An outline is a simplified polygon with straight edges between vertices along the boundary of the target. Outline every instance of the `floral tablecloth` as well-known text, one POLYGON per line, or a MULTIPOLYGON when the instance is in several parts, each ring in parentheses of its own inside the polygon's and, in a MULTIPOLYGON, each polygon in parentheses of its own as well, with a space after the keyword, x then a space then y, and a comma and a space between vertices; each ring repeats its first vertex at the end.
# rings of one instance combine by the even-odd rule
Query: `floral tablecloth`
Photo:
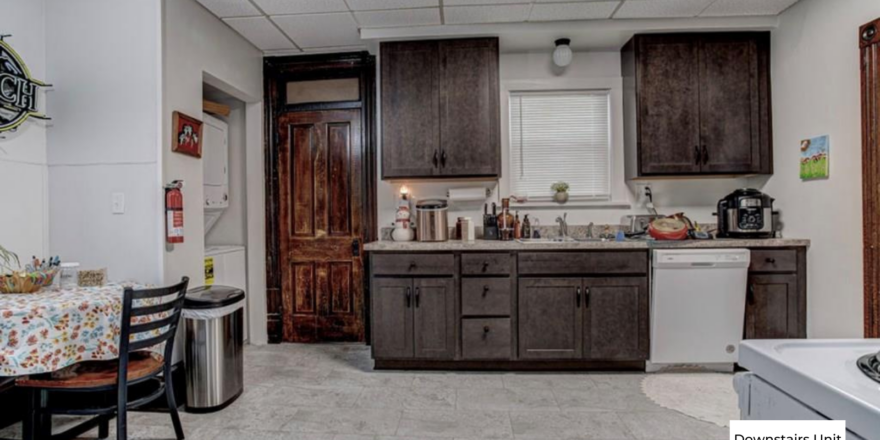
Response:
MULTIPOLYGON (((118 283, 96 288, 78 288, 70 290, 47 290, 34 294, 0 294, 0 376, 17 376, 53 372, 82 361, 97 360, 108 360, 118 358, 118 351, 124 286, 118 283)), ((149 334, 144 334, 140 339, 148 338, 149 334)))

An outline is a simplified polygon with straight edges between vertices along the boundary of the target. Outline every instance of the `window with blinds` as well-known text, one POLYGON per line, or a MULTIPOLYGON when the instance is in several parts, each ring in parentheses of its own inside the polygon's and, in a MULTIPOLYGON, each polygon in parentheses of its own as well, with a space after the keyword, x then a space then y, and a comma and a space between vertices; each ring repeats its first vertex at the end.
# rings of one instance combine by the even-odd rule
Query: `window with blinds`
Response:
POLYGON ((561 181, 568 183, 570 198, 581 200, 607 200, 611 198, 610 181, 611 177, 610 116, 610 94, 608 90, 593 91, 511 92, 509 101, 510 109, 510 172, 512 194, 526 196, 531 200, 549 200, 553 194, 551 184, 561 181))

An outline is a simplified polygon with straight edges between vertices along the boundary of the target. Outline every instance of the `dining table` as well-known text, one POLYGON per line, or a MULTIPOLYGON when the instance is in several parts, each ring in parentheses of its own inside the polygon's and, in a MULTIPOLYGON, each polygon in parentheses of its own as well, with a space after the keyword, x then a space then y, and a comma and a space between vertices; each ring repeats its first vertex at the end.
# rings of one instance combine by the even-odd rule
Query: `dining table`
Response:
MULTIPOLYGON (((125 287, 140 288, 136 283, 117 283, 98 287, 46 288, 39 292, 30 294, 0 294, 0 377, 13 377, 56 372, 81 362, 118 359, 124 292, 125 287)), ((162 318, 161 314, 136 318, 132 323, 139 323, 162 318)), ((147 339, 151 334, 142 334, 139 339, 147 339)))

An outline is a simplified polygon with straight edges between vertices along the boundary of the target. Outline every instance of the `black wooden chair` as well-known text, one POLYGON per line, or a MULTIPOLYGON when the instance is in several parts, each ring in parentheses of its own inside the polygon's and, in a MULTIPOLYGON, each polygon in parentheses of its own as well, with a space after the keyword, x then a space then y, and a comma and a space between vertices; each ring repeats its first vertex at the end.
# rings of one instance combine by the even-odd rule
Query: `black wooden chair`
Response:
POLYGON ((117 440, 127 440, 127 411, 141 407, 165 395, 177 439, 183 440, 184 436, 175 400, 172 379, 171 362, 175 337, 189 279, 185 276, 179 284, 164 288, 137 290, 126 288, 124 294, 118 360, 82 362, 72 378, 54 379, 49 375, 38 375, 18 379, 15 385, 28 391, 28 406, 23 429, 23 439, 28 440, 55 440, 75 438, 97 426, 101 439, 109 437, 109 423, 115 415, 117 422, 117 440), (52 415, 96 416, 57 435, 51 435, 52 415), (163 357, 145 350, 165 343, 163 357), (132 324, 132 319, 147 316, 154 318, 146 323, 132 324), (147 395, 129 400, 134 390, 147 395), (129 338, 140 334, 146 335, 134 340, 129 338), (82 405, 87 399, 90 405, 82 405), (142 305, 143 300, 152 300, 142 305))

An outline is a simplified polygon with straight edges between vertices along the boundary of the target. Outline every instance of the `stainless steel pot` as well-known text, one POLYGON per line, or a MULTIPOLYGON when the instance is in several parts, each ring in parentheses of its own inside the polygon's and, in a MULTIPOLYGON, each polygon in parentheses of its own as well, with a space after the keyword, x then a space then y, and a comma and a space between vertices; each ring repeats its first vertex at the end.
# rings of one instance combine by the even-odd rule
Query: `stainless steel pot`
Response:
POLYGON ((448 204, 446 200, 440 199, 429 199, 421 201, 416 204, 417 221, 416 226, 416 232, 418 241, 431 242, 438 242, 447 241, 449 232, 447 215, 448 209, 448 204))

